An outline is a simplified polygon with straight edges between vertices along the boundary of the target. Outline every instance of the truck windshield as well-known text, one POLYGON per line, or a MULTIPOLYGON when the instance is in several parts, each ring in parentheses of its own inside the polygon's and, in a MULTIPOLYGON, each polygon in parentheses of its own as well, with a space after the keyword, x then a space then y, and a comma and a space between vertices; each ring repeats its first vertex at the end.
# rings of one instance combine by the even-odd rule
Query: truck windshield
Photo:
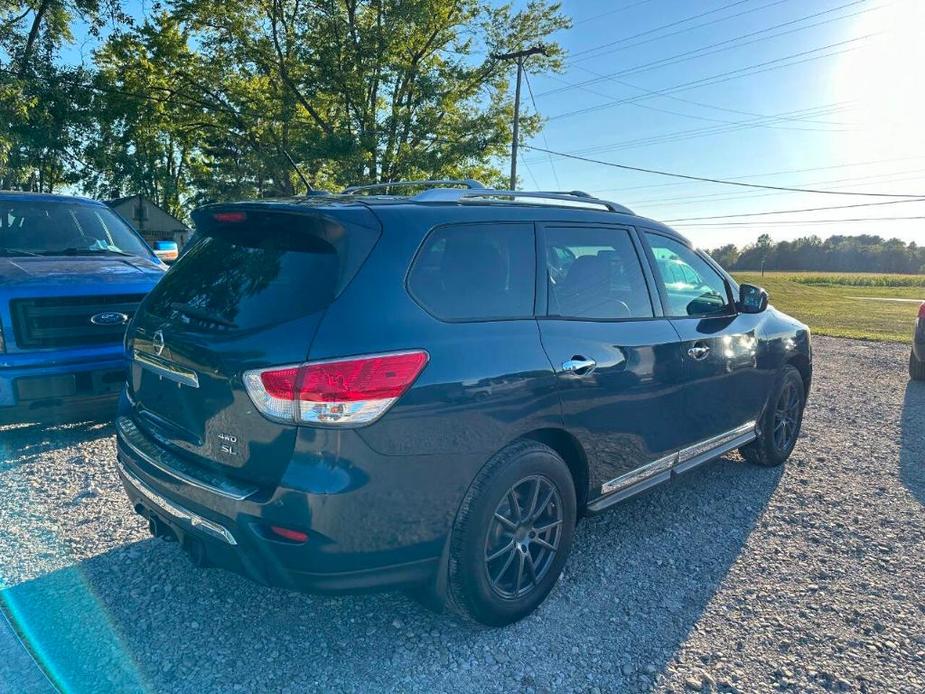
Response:
POLYGON ((137 234, 116 214, 104 206, 76 202, 38 201, 12 201, 0 199, 0 256, 105 255, 130 255, 151 259, 151 253, 137 234))

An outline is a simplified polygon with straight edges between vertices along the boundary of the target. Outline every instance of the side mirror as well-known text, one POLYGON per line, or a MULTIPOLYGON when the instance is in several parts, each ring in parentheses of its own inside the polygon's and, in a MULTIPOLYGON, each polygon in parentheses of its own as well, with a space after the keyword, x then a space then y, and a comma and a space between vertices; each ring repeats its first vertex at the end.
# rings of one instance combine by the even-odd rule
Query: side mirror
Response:
POLYGON ((739 299, 737 307, 741 313, 754 314, 760 313, 766 310, 768 306, 769 298, 768 292, 764 289, 755 285, 745 284, 740 285, 739 299))
POLYGON ((172 240, 160 240, 154 242, 153 247, 156 256, 165 263, 169 264, 177 260, 179 254, 178 243, 172 240))

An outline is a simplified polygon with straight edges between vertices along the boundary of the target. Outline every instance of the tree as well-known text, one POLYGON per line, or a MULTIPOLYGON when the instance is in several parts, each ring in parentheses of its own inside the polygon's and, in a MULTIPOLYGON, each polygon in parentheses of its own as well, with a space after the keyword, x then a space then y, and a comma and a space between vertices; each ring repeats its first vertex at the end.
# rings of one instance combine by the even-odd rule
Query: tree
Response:
POLYGON ((60 66, 56 63, 62 44, 73 40, 70 30, 71 22, 78 16, 88 24, 91 32, 97 35, 107 20, 126 21, 118 0, 40 0, 31 3, 0 0, 0 187, 52 191, 60 184, 73 181, 82 167, 78 154, 80 133, 87 123, 87 92, 79 86, 88 78, 84 69, 60 66))
POLYGON ((731 268, 734 267, 738 260, 739 254, 737 247, 733 244, 728 244, 709 252, 712 258, 723 267, 731 268))
MULTIPOLYGON (((198 95, 224 121, 226 138, 217 131, 209 162, 211 178, 222 186, 239 179, 238 161, 257 158, 264 164, 258 168, 270 188, 286 194, 301 186, 298 170, 315 186, 337 188, 346 184, 426 177, 478 177, 493 182, 503 179, 493 160, 504 156, 510 143, 511 98, 507 88, 510 66, 489 59, 488 53, 520 48, 569 25, 557 4, 534 0, 517 13, 509 6, 495 7, 482 0, 320 0, 309 4, 296 0, 235 0, 223 4, 204 0, 177 0, 176 17, 192 31, 207 67, 208 81, 174 72, 185 93, 198 95), (230 163, 222 154, 222 148, 235 152, 230 163)), ((562 49, 550 42, 547 57, 537 57, 536 67, 559 69, 562 49)), ((521 124, 526 135, 537 132, 541 121, 533 116, 521 124)))
POLYGON ((103 197, 117 196, 123 193, 142 194, 177 217, 184 216, 185 204, 193 193, 192 180, 201 172, 200 144, 204 132, 217 127, 215 116, 193 99, 177 93, 170 71, 181 71, 204 80, 205 67, 200 57, 189 48, 188 36, 168 14, 162 13, 133 31, 114 34, 94 57, 98 67, 93 100, 95 124, 85 143, 85 157, 93 165, 83 179, 85 189, 103 197))
POLYGON ((817 235, 774 243, 768 235, 762 235, 756 243, 745 247, 740 251, 730 244, 710 252, 725 268, 733 270, 759 270, 764 262, 767 270, 859 272, 902 273, 924 273, 925 249, 912 242, 906 244, 898 239, 885 240, 879 236, 869 235, 846 236, 840 235, 831 236, 823 242, 817 235))

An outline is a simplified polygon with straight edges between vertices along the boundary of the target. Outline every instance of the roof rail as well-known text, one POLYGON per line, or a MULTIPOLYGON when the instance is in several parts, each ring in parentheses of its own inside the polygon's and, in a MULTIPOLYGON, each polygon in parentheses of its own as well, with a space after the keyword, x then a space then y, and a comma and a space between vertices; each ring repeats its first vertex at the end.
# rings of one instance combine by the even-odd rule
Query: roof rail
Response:
POLYGON ((438 179, 436 180, 414 180, 390 182, 374 184, 351 186, 347 187, 343 192, 345 194, 378 190, 386 190, 390 188, 424 186, 430 187, 439 186, 466 186, 469 190, 482 189, 486 187, 480 182, 474 179, 438 179))
POLYGON ((519 198, 526 198, 559 201, 573 203, 568 206, 591 206, 602 207, 611 212, 623 214, 634 214, 630 209, 617 203, 599 199, 581 191, 518 191, 487 189, 459 189, 434 188, 423 191, 409 199, 422 202, 461 202, 467 199, 508 198, 515 200, 519 198))

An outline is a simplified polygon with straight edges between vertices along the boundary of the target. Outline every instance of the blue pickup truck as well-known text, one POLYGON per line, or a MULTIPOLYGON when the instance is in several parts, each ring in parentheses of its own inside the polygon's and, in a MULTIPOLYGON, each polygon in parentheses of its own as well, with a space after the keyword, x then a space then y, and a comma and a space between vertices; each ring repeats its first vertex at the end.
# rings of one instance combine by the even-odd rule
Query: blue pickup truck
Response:
POLYGON ((0 424, 31 422, 45 423, 91 419, 111 419, 125 375, 124 331, 143 297, 151 290, 167 268, 129 225, 102 203, 70 196, 0 192, 0 424))

